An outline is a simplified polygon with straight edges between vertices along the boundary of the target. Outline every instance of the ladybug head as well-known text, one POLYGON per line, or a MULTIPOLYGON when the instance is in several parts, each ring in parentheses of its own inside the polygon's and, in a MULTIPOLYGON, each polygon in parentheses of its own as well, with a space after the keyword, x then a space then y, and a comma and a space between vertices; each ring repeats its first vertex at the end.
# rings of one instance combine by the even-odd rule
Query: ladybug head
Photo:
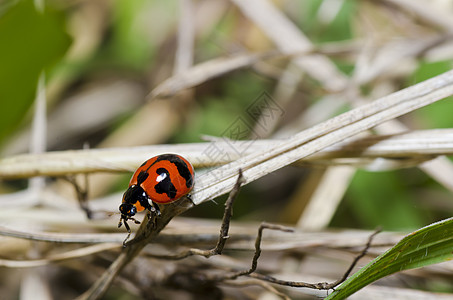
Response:
POLYGON ((119 210, 121 213, 123 218, 127 219, 133 216, 137 213, 137 208, 132 204, 128 203, 124 203, 119 206, 119 210))
POLYGON ((123 242, 123 246, 125 247, 126 246, 126 242, 130 236, 131 232, 130 228, 128 224, 128 220, 133 220, 136 224, 140 224, 141 223, 132 217, 137 213, 137 208, 132 204, 128 203, 124 203, 120 205, 119 209, 121 213, 121 216, 118 224, 118 228, 122 227, 123 221, 128 233, 128 234, 126 238, 123 242))

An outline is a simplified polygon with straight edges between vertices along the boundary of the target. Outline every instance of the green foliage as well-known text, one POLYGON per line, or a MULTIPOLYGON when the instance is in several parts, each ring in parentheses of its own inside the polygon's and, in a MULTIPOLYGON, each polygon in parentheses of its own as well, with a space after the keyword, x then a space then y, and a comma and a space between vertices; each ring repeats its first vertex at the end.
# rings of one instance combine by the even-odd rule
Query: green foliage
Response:
POLYGON ((331 294, 325 300, 333 300, 344 299, 355 292, 369 284, 379 279, 394 273, 410 269, 418 268, 446 261, 453 259, 453 217, 427 226, 416 231, 403 238, 399 243, 389 250, 375 259, 352 276, 342 284, 331 294))
POLYGON ((303 13, 303 18, 300 19, 298 23, 302 28, 305 33, 309 34, 312 40, 318 42, 326 42, 346 40, 352 38, 351 23, 356 12, 356 5, 355 1, 349 0, 343 2, 338 12, 333 19, 323 23, 323 21, 320 17, 321 10, 323 9, 323 1, 315 0, 308 1, 300 1, 301 10, 303 13))
MULTIPOLYGON (((453 119, 450 114, 453 110, 453 104, 452 97, 449 97, 444 100, 437 102, 416 111, 413 114, 418 123, 418 127, 423 129, 430 128, 449 128, 453 127, 453 119)), ((428 62, 422 62, 412 77, 412 81, 417 83, 433 77, 452 69, 453 65, 453 61, 449 60, 444 61, 428 62)))
POLYGON ((398 230, 418 228, 422 226, 426 221, 423 215, 414 203, 414 198, 407 185, 407 178, 403 178, 401 172, 369 172, 358 170, 352 182, 347 193, 348 203, 351 210, 354 211, 356 216, 363 227, 373 228, 380 226, 387 230, 398 230))
MULTIPOLYGON (((114 8, 112 36, 106 49, 100 53, 99 59, 103 60, 103 55, 107 55, 107 59, 111 59, 110 63, 118 63, 127 68, 131 68, 139 70, 149 67, 151 57, 155 50, 152 46, 149 39, 146 35, 151 34, 145 28, 152 27, 152 23, 147 23, 143 11, 148 11, 149 1, 138 0, 138 1, 119 0, 114 2, 114 8)), ((172 10, 176 10, 175 3, 170 2, 165 4, 165 6, 173 6, 172 10)), ((155 15, 150 15, 150 22, 154 21, 155 15)), ((152 4, 157 6, 157 3, 152 4)))
POLYGON ((251 130, 254 124, 254 120, 251 120, 247 113, 247 109, 266 89, 265 83, 258 77, 247 74, 234 74, 218 87, 219 91, 217 97, 209 96, 199 97, 198 99, 201 104, 194 114, 190 116, 190 121, 184 129, 174 136, 174 142, 200 142, 200 134, 216 136, 225 136, 231 138, 228 134, 228 128, 239 118, 247 124, 247 128, 251 130), (248 89, 243 89, 245 85, 248 89))
POLYGON ((0 71, 0 142, 18 126, 33 101, 38 79, 41 73, 53 65, 66 51, 70 44, 70 38, 64 30, 65 26, 65 21, 63 13, 45 7, 43 12, 37 11, 32 1, 19 1, 14 5, 10 6, 0 18, 0 71))

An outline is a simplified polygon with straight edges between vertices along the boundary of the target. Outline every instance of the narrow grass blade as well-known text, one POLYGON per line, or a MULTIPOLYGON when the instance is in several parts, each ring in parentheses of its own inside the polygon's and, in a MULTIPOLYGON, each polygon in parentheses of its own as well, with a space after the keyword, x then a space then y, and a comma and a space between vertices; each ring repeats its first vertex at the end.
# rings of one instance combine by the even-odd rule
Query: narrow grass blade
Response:
POLYGON ((453 259, 453 218, 449 218, 427 226, 420 229, 408 235, 393 247, 375 259, 349 278, 325 299, 344 299, 367 285, 385 276, 404 270, 422 267, 446 261, 453 259))

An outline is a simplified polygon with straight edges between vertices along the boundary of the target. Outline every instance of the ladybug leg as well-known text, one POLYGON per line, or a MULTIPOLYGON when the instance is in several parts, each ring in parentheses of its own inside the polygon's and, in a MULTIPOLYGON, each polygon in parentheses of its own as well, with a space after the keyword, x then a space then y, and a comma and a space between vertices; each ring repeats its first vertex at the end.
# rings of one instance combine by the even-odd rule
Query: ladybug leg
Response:
POLYGON ((140 224, 140 221, 139 221, 132 217, 123 217, 123 215, 120 219, 119 223, 118 224, 118 228, 122 227, 123 221, 125 226, 128 231, 129 232, 130 232, 130 228, 127 222, 129 220, 135 221, 133 222, 136 224, 140 224))
POLYGON ((151 202, 152 204, 152 210, 149 211, 152 213, 147 214, 148 218, 148 220, 152 225, 155 228, 157 224, 157 216, 158 218, 161 214, 159 206, 155 202, 151 202))
POLYGON ((131 230, 127 222, 127 220, 124 220, 124 224, 126 229, 128 233, 128 238, 131 233, 131 230))
POLYGON ((128 220, 128 219, 121 216, 118 226, 119 229, 122 225, 124 219, 124 225, 128 233, 126 237, 123 242, 123 247, 126 247, 126 243, 128 240, 131 234, 131 230, 127 222, 128 220))
POLYGON ((159 216, 161 215, 161 214, 159 206, 154 202, 150 202, 153 204, 151 205, 153 209, 151 211, 153 211, 154 209, 154 211, 158 217, 159 216))
POLYGON ((194 206, 196 204, 193 202, 192 195, 191 194, 187 194, 186 197, 194 206))
POLYGON ((146 203, 142 203, 140 204, 152 213, 156 214, 158 216, 162 215, 161 214, 159 207, 155 202, 153 202, 151 198, 147 198, 147 202, 146 203))
MULTIPOLYGON (((123 247, 126 247, 127 245, 127 241, 129 240, 131 233, 130 231, 129 231, 126 237, 123 242, 123 247)), ((127 224, 126 222, 125 224, 127 224)))
POLYGON ((123 243, 123 247, 126 247, 126 244, 128 240, 129 239, 131 234, 131 230, 129 225, 127 222, 128 220, 132 220, 135 224, 140 224, 140 221, 139 221, 132 217, 122 216, 121 216, 118 224, 118 228, 120 228, 124 222, 124 225, 128 233, 128 234, 124 240, 123 243))
POLYGON ((128 220, 130 220, 134 221, 135 224, 141 224, 141 222, 132 217, 129 217, 128 220))

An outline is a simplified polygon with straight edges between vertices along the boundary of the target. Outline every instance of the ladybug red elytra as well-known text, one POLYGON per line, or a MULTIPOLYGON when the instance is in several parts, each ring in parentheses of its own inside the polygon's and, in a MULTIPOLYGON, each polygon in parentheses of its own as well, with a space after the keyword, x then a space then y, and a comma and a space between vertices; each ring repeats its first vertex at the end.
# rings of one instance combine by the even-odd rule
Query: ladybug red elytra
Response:
POLYGON ((131 179, 127 190, 123 195, 122 203, 119 208, 121 215, 118 227, 121 227, 123 221, 128 232, 130 233, 130 228, 126 221, 132 220, 137 224, 141 223, 132 217, 137 213, 147 209, 160 215, 159 204, 167 204, 173 202, 186 195, 192 190, 194 183, 194 171, 193 167, 186 159, 179 155, 175 154, 163 154, 151 158, 146 161, 136 170, 131 179))

